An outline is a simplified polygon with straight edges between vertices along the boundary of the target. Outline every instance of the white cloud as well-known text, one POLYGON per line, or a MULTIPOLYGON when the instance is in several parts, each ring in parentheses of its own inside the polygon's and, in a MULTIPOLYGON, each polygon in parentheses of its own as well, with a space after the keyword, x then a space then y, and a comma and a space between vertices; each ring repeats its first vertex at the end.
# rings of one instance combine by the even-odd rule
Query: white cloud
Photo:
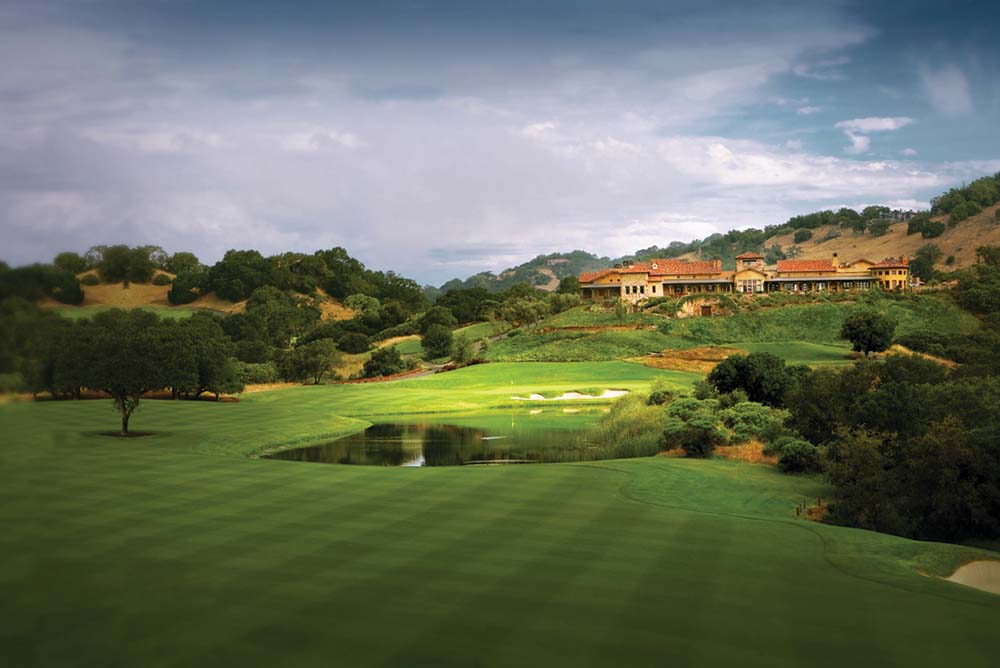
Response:
POLYGON ((533 123, 521 128, 520 133, 525 136, 533 138, 540 138, 545 136, 557 127, 556 123, 549 121, 533 123))
POLYGON ((895 131, 913 123, 913 119, 908 117, 867 117, 847 120, 836 123, 835 127, 848 131, 861 132, 865 133, 883 131, 895 131))
POLYGON ((851 143, 849 146, 845 147, 844 152, 851 154, 862 154, 867 152, 870 150, 871 140, 868 136, 858 134, 852 131, 845 131, 845 135, 847 136, 851 143))
POLYGON ((810 63, 798 63, 793 66, 792 71, 798 76, 823 81, 843 80, 847 78, 840 70, 841 67, 850 63, 850 58, 846 56, 840 56, 838 57, 825 59, 810 63))
POLYGON ((311 130, 286 134, 279 139, 279 144, 282 149, 291 152, 316 153, 336 148, 356 149, 366 145, 355 134, 336 131, 331 129, 317 128, 311 130))
POLYGON ((821 111, 821 108, 817 106, 804 106, 797 109, 797 113, 801 115, 809 115, 817 113, 821 111))
POLYGON ((967 78, 961 70, 954 66, 947 66, 940 69, 933 69, 926 67, 920 68, 920 74, 925 92, 932 106, 939 112, 948 116, 959 116, 973 113, 973 103, 967 78))
POLYGON ((218 148, 223 145, 223 137, 219 133, 193 127, 178 126, 173 124, 125 124, 118 127, 112 126, 85 128, 79 134, 86 139, 124 150, 153 154, 175 154, 200 150, 218 148))
POLYGON ((800 140, 787 140, 784 144, 785 148, 794 151, 798 151, 802 150, 803 146, 803 142, 800 140))
POLYGON ((843 150, 847 153, 858 155, 870 151, 871 140, 866 133, 888 131, 895 131, 913 123, 913 119, 908 117, 865 117, 841 121, 835 124, 836 128, 842 129, 851 143, 843 150))
POLYGON ((909 157, 913 157, 918 155, 918 153, 915 149, 911 148, 904 148, 901 152, 902 155, 909 157))

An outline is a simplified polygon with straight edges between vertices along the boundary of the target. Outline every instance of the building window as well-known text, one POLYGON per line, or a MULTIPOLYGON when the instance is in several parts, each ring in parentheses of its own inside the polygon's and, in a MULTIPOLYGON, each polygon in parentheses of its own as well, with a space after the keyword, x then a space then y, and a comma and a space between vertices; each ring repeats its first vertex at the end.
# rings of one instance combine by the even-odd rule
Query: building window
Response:
POLYGON ((656 294, 656 286, 654 285, 652 285, 651 288, 652 293, 656 294))
POLYGON ((642 287, 641 285, 639 289, 641 294, 645 294, 645 286, 643 285, 642 287))

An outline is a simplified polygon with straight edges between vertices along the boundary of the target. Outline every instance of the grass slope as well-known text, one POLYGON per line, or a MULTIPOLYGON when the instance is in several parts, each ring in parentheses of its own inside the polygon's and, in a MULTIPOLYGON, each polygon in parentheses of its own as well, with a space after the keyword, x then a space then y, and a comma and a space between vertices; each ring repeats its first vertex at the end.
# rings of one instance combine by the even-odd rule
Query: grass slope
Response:
MULTIPOLYGON (((87 434, 113 418, 106 402, 0 405, 6 439, 0 447, 0 549, 5 558, 0 580, 0 661, 11 666, 371 665, 376 666, 645 665, 838 666, 846 664, 991 666, 1000 647, 998 598, 917 574, 916 567, 940 575, 979 552, 949 545, 926 544, 795 520, 794 503, 824 492, 817 479, 782 476, 769 468, 714 461, 656 459, 516 467, 393 469, 320 465, 197 454, 246 452, 287 433, 351 428, 334 412, 390 409, 395 401, 448 408, 460 394, 487 406, 501 397, 490 390, 507 364, 369 389, 321 387, 273 392, 240 404, 149 403, 142 408, 140 428, 175 428, 173 434, 123 441, 87 434)), ((517 384, 570 386, 610 376, 635 378, 625 364, 527 365, 507 372, 517 384)))

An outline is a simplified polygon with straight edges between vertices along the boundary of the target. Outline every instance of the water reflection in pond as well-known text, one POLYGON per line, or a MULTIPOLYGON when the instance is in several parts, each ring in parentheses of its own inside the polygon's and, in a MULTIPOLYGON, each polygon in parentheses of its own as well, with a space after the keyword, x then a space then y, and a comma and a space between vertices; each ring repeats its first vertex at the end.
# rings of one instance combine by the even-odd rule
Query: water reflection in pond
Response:
POLYGON ((582 429, 597 419, 597 414, 579 415, 563 415, 556 420, 536 415, 518 422, 518 417, 478 421, 472 424, 460 424, 433 422, 389 423, 376 424, 363 431, 324 444, 273 453, 268 458, 310 462, 390 466, 446 466, 476 464, 556 462, 585 459, 586 445, 581 437, 582 429))

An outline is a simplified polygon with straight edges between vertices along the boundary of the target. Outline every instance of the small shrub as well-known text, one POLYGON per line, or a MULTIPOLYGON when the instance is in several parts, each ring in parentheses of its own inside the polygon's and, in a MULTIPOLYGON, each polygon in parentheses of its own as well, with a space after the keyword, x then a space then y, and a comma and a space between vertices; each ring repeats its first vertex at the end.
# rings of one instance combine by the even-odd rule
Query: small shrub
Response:
POLYGON ((720 409, 728 409, 738 404, 749 401, 749 397, 746 392, 746 391, 740 388, 737 388, 732 391, 719 396, 719 401, 720 409))
POLYGON ((153 285, 160 286, 172 285, 172 280, 170 276, 164 273, 158 273, 152 281, 153 285))
POLYGON ((793 241, 797 244, 802 243, 809 240, 813 237, 813 232, 809 229, 799 229, 794 232, 793 241))
POLYGON ((699 380, 694 385, 694 397, 700 400, 715 399, 719 397, 719 394, 714 385, 704 380, 699 380))
MULTIPOLYGON (((956 259, 954 255, 950 255, 945 259, 945 264, 949 266, 954 265, 956 259)), ((998 209, 998 213, 1000 213, 1000 209, 998 209)))
POLYGON ((806 441, 796 440, 786 444, 782 449, 778 464, 779 469, 786 473, 806 473, 823 471, 822 458, 819 448, 806 441))
POLYGON ((95 286, 100 284, 100 281, 97 275, 91 273, 84 276, 80 279, 80 283, 85 286, 95 286))
POLYGON ((653 385, 650 392, 647 403, 656 406, 667 404, 673 401, 675 395, 668 387, 664 380, 658 379, 653 385))

